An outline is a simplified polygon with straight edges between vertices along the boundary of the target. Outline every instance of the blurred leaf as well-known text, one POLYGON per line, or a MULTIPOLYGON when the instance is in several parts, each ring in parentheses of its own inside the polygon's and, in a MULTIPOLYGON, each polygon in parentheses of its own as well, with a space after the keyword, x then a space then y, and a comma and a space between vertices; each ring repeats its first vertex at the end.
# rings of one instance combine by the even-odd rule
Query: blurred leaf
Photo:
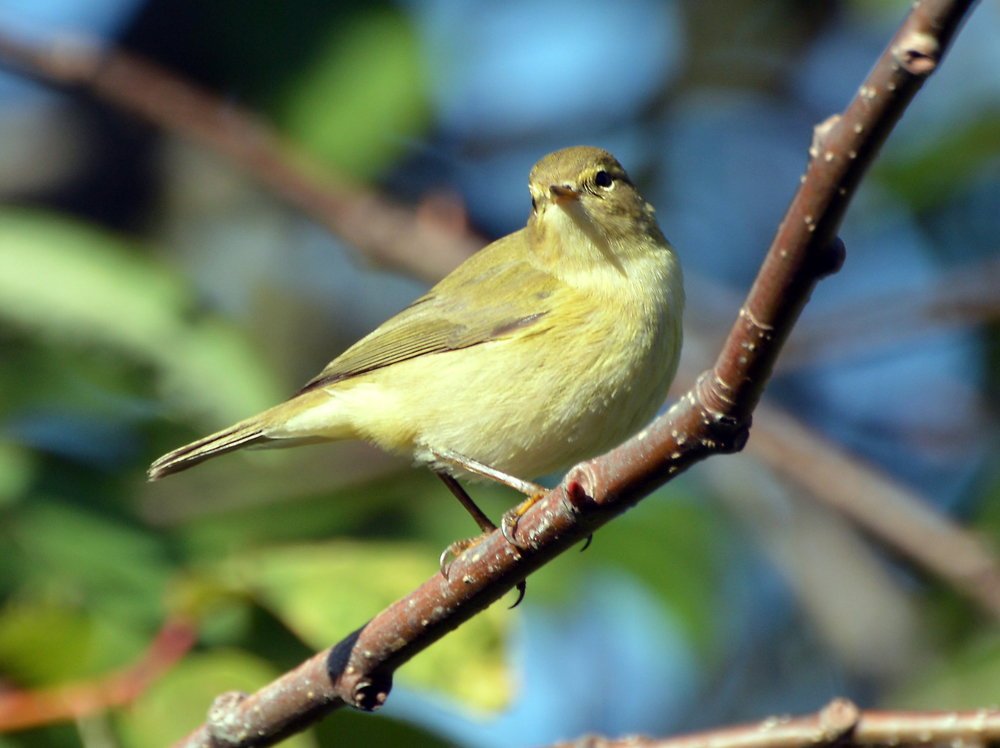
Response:
POLYGON ((27 488, 35 474, 36 463, 30 451, 9 442, 0 440, 0 506, 12 503, 22 495, 27 488))
POLYGON ((938 711, 947 710, 972 710, 1000 703, 1000 640, 994 634, 987 638, 975 641, 944 665, 936 668, 922 678, 913 678, 887 700, 886 706, 893 708, 917 709, 938 711))
POLYGON ((194 300, 190 291, 169 269, 141 255, 119 238, 85 225, 48 214, 6 208, 0 214, 0 319, 24 328, 57 345, 110 345, 156 367, 169 391, 190 410, 208 414, 213 422, 227 423, 279 400, 282 393, 272 374, 237 331, 212 318, 194 322, 187 319, 194 300))
POLYGON ((108 655, 114 659, 108 665, 119 664, 136 653, 147 635, 158 626, 162 615, 161 597, 171 570, 157 541, 139 530, 101 516, 66 505, 37 499, 17 516, 9 530, 27 567, 23 573, 25 586, 44 591, 51 598, 86 607, 104 626, 123 629, 118 634, 120 641, 108 655), (132 637, 125 636, 125 630, 132 630, 132 637))
POLYGON ((915 154, 901 154, 899 149, 888 148, 872 169, 874 178, 888 186, 917 210, 924 210, 938 204, 968 186, 970 180, 988 168, 995 168, 1000 152, 1000 110, 990 109, 976 115, 968 114, 963 116, 964 125, 956 127, 945 136, 929 141, 929 147, 915 154))
POLYGON ((0 671, 14 679, 21 686, 31 686, 57 683, 84 674, 91 646, 92 630, 90 617, 81 611, 45 603, 10 602, 0 612, 0 671))
POLYGON ((720 546, 724 539, 724 528, 706 504, 686 495, 676 484, 671 484, 597 531, 589 549, 583 554, 567 553, 549 563, 533 575, 529 586, 533 601, 558 602, 564 604, 571 602, 578 589, 581 575, 610 567, 618 568, 641 580, 660 596, 682 624, 691 641, 705 651, 716 639, 716 623, 720 620, 718 595, 723 568, 720 546))
POLYGON ((394 159, 404 147, 406 140, 420 132, 428 117, 427 88, 422 69, 422 60, 415 33, 405 16, 387 9, 361 13, 350 22, 336 25, 336 34, 299 81, 291 86, 283 118, 289 134, 336 167, 355 176, 372 177, 394 159))
POLYGON ((192 301, 176 278, 147 260, 130 253, 124 243, 99 230, 46 214, 13 209, 0 210, 0 264, 5 270, 0 276, 0 315, 64 342, 71 342, 79 336, 85 340, 114 344, 146 352, 156 346, 156 340, 172 337, 177 325, 176 313, 192 301))
MULTIPOLYGON (((190 655, 140 696, 138 700, 120 714, 118 721, 123 742, 127 748, 160 748, 171 745, 204 722, 207 711, 215 698, 224 692, 235 691, 253 692, 281 675, 269 663, 240 650, 226 650, 218 649, 207 653, 190 655)), ((315 748, 315 741, 311 732, 303 732, 289 738, 281 744, 289 748, 315 748)))
MULTIPOLYGON (((340 542, 275 548, 235 557, 221 567, 222 577, 236 588, 248 591, 311 646, 318 650, 331 646, 438 572, 437 553, 431 548, 384 543, 340 542)), ((495 606, 466 623, 402 667, 396 677, 411 685, 438 690, 469 706, 489 710, 501 709, 511 697, 511 684, 504 660, 505 629, 512 615, 500 606, 495 606)))
POLYGON ((149 642, 144 636, 122 625, 119 621, 61 602, 32 600, 11 600, 0 612, 0 671, 26 686, 55 685, 69 680, 98 676, 134 660, 149 642))
POLYGON ((405 746, 405 748, 446 748, 453 744, 412 724, 388 717, 383 713, 372 714, 346 709, 340 711, 335 718, 323 721, 316 726, 317 737, 324 748, 355 748, 359 746, 405 746))

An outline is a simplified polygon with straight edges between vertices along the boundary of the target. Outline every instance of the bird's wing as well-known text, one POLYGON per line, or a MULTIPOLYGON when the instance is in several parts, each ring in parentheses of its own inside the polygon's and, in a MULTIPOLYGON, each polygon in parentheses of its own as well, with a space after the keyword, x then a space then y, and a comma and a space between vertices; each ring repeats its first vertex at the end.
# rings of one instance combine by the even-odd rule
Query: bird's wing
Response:
POLYGON ((460 349, 517 335, 536 334, 548 329, 547 317, 552 308, 552 297, 558 286, 554 277, 528 263, 525 251, 517 251, 527 239, 521 231, 493 243, 465 262, 464 271, 458 277, 453 273, 403 311, 388 320, 333 361, 297 394, 313 390, 415 357, 460 349))

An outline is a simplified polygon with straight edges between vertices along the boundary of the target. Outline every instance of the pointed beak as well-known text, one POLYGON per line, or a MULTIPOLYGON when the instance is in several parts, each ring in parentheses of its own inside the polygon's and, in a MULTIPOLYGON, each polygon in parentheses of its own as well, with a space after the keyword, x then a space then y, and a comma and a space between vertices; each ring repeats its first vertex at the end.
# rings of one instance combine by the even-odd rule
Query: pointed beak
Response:
POLYGON ((566 203, 564 202, 578 200, 580 196, 580 192, 567 185, 551 185, 549 189, 552 197, 552 202, 556 204, 566 203))

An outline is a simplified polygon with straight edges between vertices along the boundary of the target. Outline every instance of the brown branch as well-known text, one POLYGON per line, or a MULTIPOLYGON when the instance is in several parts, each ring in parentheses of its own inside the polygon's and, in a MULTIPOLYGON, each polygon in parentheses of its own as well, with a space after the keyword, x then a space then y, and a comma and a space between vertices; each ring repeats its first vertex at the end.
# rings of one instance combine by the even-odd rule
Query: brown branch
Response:
POLYGON ((240 168, 340 236, 378 265, 399 269, 418 278, 435 282, 484 245, 483 239, 469 231, 463 220, 454 220, 454 210, 437 208, 439 200, 415 211, 323 170, 318 164, 281 137, 260 118, 214 94, 177 77, 153 63, 123 51, 102 49, 96 42, 42 47, 26 44, 10 36, 0 35, 0 63, 26 76, 63 89, 84 92, 177 135, 226 155, 240 168))
POLYGON ((912 746, 922 745, 981 746, 1000 740, 1000 710, 993 708, 967 712, 862 711, 847 699, 836 699, 814 715, 798 717, 772 717, 760 722, 668 738, 633 737, 617 740, 589 736, 552 748, 802 748, 834 744, 844 748, 912 746))
MULTIPOLYGON (((918 567, 946 581, 993 616, 1000 619, 1000 560, 978 535, 965 529, 914 492, 902 486, 878 468, 847 452, 764 397, 754 413, 753 438, 748 441, 747 452, 779 476, 805 490, 808 496, 835 509, 866 533, 892 548, 918 567)), ((692 361, 683 364, 674 386, 692 382, 690 368, 692 361)))
POLYGON ((747 450, 780 475, 805 489, 810 495, 835 508, 858 526, 949 583, 978 603, 995 617, 1000 619, 1000 567, 995 557, 974 534, 964 529, 913 493, 856 457, 850 455, 778 408, 762 402, 758 409, 756 426, 747 450))
POLYGON ((844 246, 834 237, 854 190, 896 121, 938 61, 972 0, 925 0, 915 6, 845 113, 817 127, 809 168, 714 368, 665 416, 609 454, 574 467, 561 484, 523 516, 518 532, 527 548, 520 552, 496 532, 453 562, 448 580, 438 574, 328 651, 322 652, 253 695, 230 693, 217 699, 205 723, 176 746, 243 746, 268 746, 345 705, 367 710, 378 708, 387 698, 395 668, 498 599, 523 578, 689 466, 713 454, 741 449, 746 440, 752 413, 761 396, 782 345, 817 280, 840 267, 844 246))
POLYGON ((883 295, 835 309, 822 317, 799 325, 783 350, 779 368, 783 372, 891 343, 897 343, 908 337, 993 321, 1000 317, 1000 262, 992 260, 949 272, 932 287, 924 291, 883 295))
POLYGON ((94 680, 29 691, 0 691, 0 733, 16 730, 32 728, 57 722, 88 717, 132 702, 186 654, 195 643, 197 636, 193 624, 184 618, 175 618, 166 622, 146 652, 136 663, 121 670, 94 680))

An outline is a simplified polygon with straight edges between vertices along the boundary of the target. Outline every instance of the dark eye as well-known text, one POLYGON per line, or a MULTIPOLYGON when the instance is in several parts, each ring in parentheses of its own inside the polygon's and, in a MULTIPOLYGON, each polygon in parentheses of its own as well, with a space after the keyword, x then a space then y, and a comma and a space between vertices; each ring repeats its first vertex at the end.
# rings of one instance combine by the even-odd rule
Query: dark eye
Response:
POLYGON ((532 204, 532 209, 534 212, 537 208, 537 205, 535 197, 532 197, 531 206, 532 204))
POLYGON ((609 173, 603 170, 597 172, 594 179, 596 185, 603 188, 608 188, 613 184, 613 180, 609 173))

